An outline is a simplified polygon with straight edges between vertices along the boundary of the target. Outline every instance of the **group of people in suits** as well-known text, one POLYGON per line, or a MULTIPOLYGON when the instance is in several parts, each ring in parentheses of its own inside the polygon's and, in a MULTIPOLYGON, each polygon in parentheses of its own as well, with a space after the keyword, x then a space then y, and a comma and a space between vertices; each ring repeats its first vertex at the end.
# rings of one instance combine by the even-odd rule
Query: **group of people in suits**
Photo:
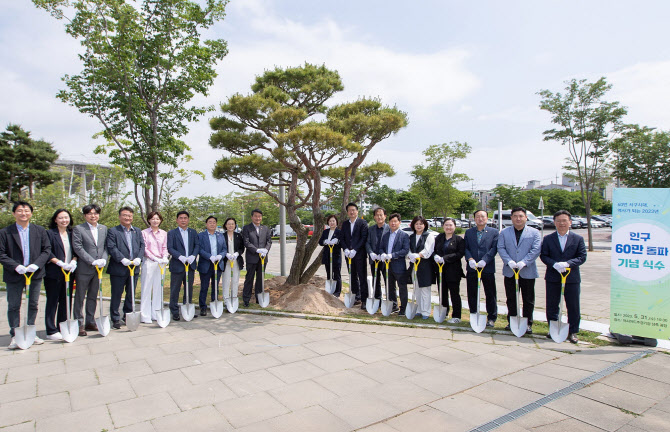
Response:
POLYGON ((343 250, 350 275, 350 291, 356 295, 356 304, 365 309, 364 300, 372 289, 375 299, 387 298, 393 302, 393 311, 403 315, 408 302, 407 284, 415 281, 414 299, 417 303, 417 315, 425 319, 429 318, 431 306, 431 286, 440 278, 443 304, 449 311, 450 298, 452 312, 448 323, 459 323, 461 318, 460 280, 466 278, 468 305, 471 313, 477 313, 479 300, 477 293, 480 279, 484 290, 488 327, 493 327, 497 319, 497 301, 495 257, 499 253, 504 265, 503 271, 508 317, 520 314, 529 320, 527 333, 531 333, 535 300, 535 280, 539 275, 536 263, 538 256, 547 266, 545 275, 547 321, 556 321, 558 317, 562 277, 568 267, 572 271, 566 277, 565 296, 569 326, 568 341, 577 344, 580 318, 579 299, 581 281, 579 267, 586 259, 586 248, 582 237, 570 231, 571 214, 563 209, 554 215, 556 231, 542 239, 539 231, 526 225, 527 217, 525 208, 519 207, 512 209, 512 226, 500 231, 488 226, 488 213, 480 209, 473 214, 476 225, 466 230, 464 237, 455 235, 456 221, 446 217, 442 225, 443 232, 435 236, 424 216, 416 216, 410 223, 411 235, 400 228, 401 216, 395 212, 387 218, 386 209, 379 207, 374 210, 373 217, 375 223, 370 226, 358 216, 358 206, 350 202, 346 208, 348 218, 339 229, 336 215, 327 216, 327 228, 322 234, 319 244, 323 246, 322 262, 325 266, 328 279, 338 281, 334 295, 339 297, 341 290, 341 267, 343 250), (516 311, 516 274, 518 274, 518 285, 523 301, 522 311, 516 311), (368 287, 367 270, 369 263, 375 287, 368 287), (386 281, 388 292, 382 292, 382 280, 386 281), (463 257, 467 262, 463 273, 463 257))
MULTIPOLYGON (((58 209, 54 214, 48 231, 30 222, 34 210, 30 203, 19 201, 11 209, 16 222, 0 231, 0 262, 4 268, 3 279, 7 287, 8 317, 11 339, 9 349, 16 349, 15 328, 19 327, 23 288, 30 279, 27 318, 28 325, 35 325, 42 281, 46 292, 45 323, 47 339, 62 340, 57 324, 67 320, 67 298, 65 272, 72 273, 71 281, 77 283, 74 292, 73 313, 79 324, 79 336, 86 336, 88 331, 97 331, 95 320, 98 291, 101 287, 102 268, 107 267, 111 286, 110 316, 113 328, 120 329, 125 323, 125 315, 133 310, 132 291, 141 276, 140 322, 149 323, 157 319, 157 313, 163 306, 161 275, 166 267, 170 269, 170 308, 173 320, 180 321, 178 302, 182 286, 193 287, 195 268, 199 271, 201 282, 199 302, 201 316, 207 316, 207 291, 214 298, 214 285, 223 277, 223 296, 237 296, 239 275, 246 258, 247 268, 243 291, 244 306, 249 306, 255 281, 255 293, 259 294, 262 288, 263 266, 272 243, 270 229, 262 224, 262 210, 254 209, 251 214, 252 222, 238 232, 236 219, 228 218, 224 223, 225 233, 217 231, 217 217, 209 216, 206 221, 206 230, 200 233, 189 227, 190 215, 184 210, 177 213, 176 219, 178 227, 168 232, 159 229, 164 217, 158 212, 152 211, 146 216, 150 226, 142 231, 133 225, 134 211, 130 206, 119 209, 119 225, 109 229, 98 222, 101 210, 96 204, 85 205, 82 210, 85 222, 74 227, 71 213, 66 209, 58 209), (120 302, 125 292, 123 307, 120 302)), ((184 289, 183 302, 192 301, 192 289, 184 289)), ((34 344, 43 344, 43 340, 36 336, 34 344)))

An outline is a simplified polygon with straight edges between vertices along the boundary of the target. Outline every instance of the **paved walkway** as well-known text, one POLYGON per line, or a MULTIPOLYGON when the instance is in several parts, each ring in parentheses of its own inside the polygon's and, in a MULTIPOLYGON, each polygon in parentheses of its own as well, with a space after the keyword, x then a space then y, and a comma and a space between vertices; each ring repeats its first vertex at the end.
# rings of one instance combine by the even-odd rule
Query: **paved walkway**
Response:
MULTIPOLYGON (((134 333, 124 328, 103 338, 98 335, 78 339, 72 344, 50 342, 22 351, 0 350, 0 430, 5 431, 230 431, 426 431, 467 431, 505 415, 618 363, 645 352, 642 348, 615 347, 597 348, 554 343, 544 338, 516 338, 510 335, 374 325, 249 314, 224 315, 219 321, 208 317, 173 324, 164 329, 144 324, 134 333)), ((501 431, 667 431, 670 423, 670 355, 652 349, 647 356, 608 375, 583 388, 549 402, 495 429, 501 431)), ((0 310, 6 310, 5 292, 0 293, 0 310)), ((0 334, 7 335, 5 319, 0 324, 0 334)), ((37 329, 44 328, 40 316, 37 329)), ((6 346, 6 335, 0 342, 6 346)))

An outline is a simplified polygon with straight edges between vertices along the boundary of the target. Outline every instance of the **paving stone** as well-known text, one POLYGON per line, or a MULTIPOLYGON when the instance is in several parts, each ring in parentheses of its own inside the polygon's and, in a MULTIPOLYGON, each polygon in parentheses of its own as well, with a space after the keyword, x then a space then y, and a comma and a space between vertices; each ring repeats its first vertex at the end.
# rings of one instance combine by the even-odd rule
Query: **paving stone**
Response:
POLYGON ((222 381, 239 397, 250 395, 259 392, 266 391, 284 386, 285 382, 280 379, 266 370, 263 369, 243 374, 240 374, 225 378, 222 381))
POLYGON ((420 351, 425 354, 424 346, 418 344, 413 340, 409 338, 404 338, 400 340, 397 339, 393 341, 385 343, 383 346, 387 351, 397 355, 402 355, 420 351))
POLYGON ((25 399, 32 398, 37 396, 37 377, 32 379, 28 379, 21 381, 0 385, 0 406, 4 403, 25 399))
POLYGON ((474 354, 479 355, 500 350, 502 346, 498 346, 491 343, 490 344, 465 341, 458 341, 449 345, 449 347, 474 354))
POLYGON ((346 395, 346 396, 321 402, 321 406, 352 426, 355 430, 397 415, 405 411, 401 408, 398 408, 387 403, 381 399, 373 392, 367 392, 365 393, 355 393, 346 395))
POLYGON ((278 335, 270 330, 264 326, 259 325, 237 332, 236 335, 241 339, 248 342, 253 341, 266 339, 267 342, 269 342, 268 338, 278 337, 278 335))
POLYGON ((225 347, 244 342, 245 341, 232 333, 218 333, 216 334, 201 338, 200 337, 200 341, 209 347, 225 347))
POLYGON ((482 367, 488 367, 505 373, 506 374, 511 373, 528 367, 532 364, 527 363, 501 355, 495 352, 491 352, 476 356, 468 360, 469 363, 474 366, 479 365, 482 367))
POLYGON ((472 342, 480 344, 493 344, 492 333, 477 333, 466 331, 453 331, 453 341, 459 341, 472 342))
POLYGON ((218 362, 219 361, 242 356, 242 354, 231 346, 224 346, 220 347, 210 347, 203 349, 198 350, 191 353, 194 357, 202 363, 218 362))
POLYGON ((66 371, 64 360, 57 360, 50 362, 29 364, 24 366, 15 366, 9 368, 5 382, 9 383, 60 374, 64 374, 66 371))
POLYGON ((451 374, 443 369, 436 369, 434 370, 426 371, 404 379, 404 380, 415 384, 431 392, 440 396, 445 396, 464 391, 477 385, 464 377, 451 374))
POLYGON ((302 346, 288 346, 273 350, 267 352, 267 353, 281 362, 285 364, 313 358, 320 356, 315 352, 302 346))
POLYGON ((391 359, 396 355, 389 351, 387 351, 383 345, 377 345, 375 346, 367 346, 350 349, 344 351, 345 354, 358 360, 364 363, 374 363, 379 361, 391 359))
POLYGON ((357 393, 367 388, 378 385, 378 382, 366 377, 359 373, 353 370, 346 370, 327 374, 316 378, 313 380, 330 391, 335 393, 339 396, 342 396, 357 393))
POLYGON ((641 414, 656 404, 656 400, 648 398, 600 383, 595 383, 591 385, 575 392, 575 393, 601 403, 624 409, 636 413, 641 414))
POLYGON ((202 432, 217 431, 226 431, 234 429, 217 410, 212 406, 204 406, 182 412, 155 419, 151 421, 155 429, 162 432, 182 432, 186 431, 193 432, 204 431, 202 432))
POLYGON ((28 421, 26 422, 2 428, 2 432, 34 432, 35 430, 35 421, 28 421))
POLYGON ((371 387, 362 391, 362 394, 372 394, 386 403, 404 412, 438 400, 440 396, 425 389, 407 380, 398 379, 378 386, 371 387))
POLYGON ((552 363, 571 368, 584 370, 592 372, 598 372, 612 365, 612 362, 606 361, 590 355, 580 353, 576 353, 572 355, 567 355, 552 361, 552 363))
POLYGON ((104 405, 80 411, 64 413, 46 418, 38 419, 36 423, 36 432, 56 432, 81 430, 99 431, 113 429, 113 424, 107 409, 104 405))
POLYGON ((90 369, 98 369, 98 368, 114 366, 119 364, 115 354, 110 352, 103 353, 85 356, 82 357, 68 358, 64 360, 67 373, 90 369))
POLYGON ((143 332, 132 338, 132 341, 136 347, 141 348, 145 348, 173 342, 177 340, 171 333, 167 332, 161 332, 161 333, 145 335, 143 332))
MULTIPOLYGON (((40 352, 31 350, 6 350, 5 352, 9 354, 2 356, 2 367, 8 369, 12 369, 16 367, 23 367, 34 364, 38 364, 40 352)), ((0 351, 4 350, 4 346, 0 351)))
POLYGON ((216 404, 215 406, 217 410, 222 413, 233 427, 238 428, 253 423, 259 422, 288 413, 288 409, 273 398, 268 393, 260 392, 244 397, 230 400, 216 404))
POLYGON ((186 352, 184 353, 180 353, 168 355, 163 354, 156 357, 146 359, 147 363, 152 370, 157 373, 199 365, 201 362, 194 357, 192 353, 186 352))
POLYGON ((88 347, 90 354, 97 354, 109 352, 115 352, 120 351, 126 349, 131 349, 136 347, 132 340, 128 338, 112 338, 104 337, 101 342, 93 344, 89 344, 88 347))
POLYGON ((286 407, 293 411, 319 404, 324 401, 335 399, 338 397, 335 393, 329 391, 322 386, 311 380, 306 380, 295 383, 279 386, 267 392, 286 407))
POLYGON ((486 367, 473 367, 468 360, 443 366, 442 369, 454 375, 465 377, 474 383, 480 384, 486 382, 504 375, 504 372, 486 367))
POLYGON ((312 406, 277 417, 268 421, 269 427, 268 429, 274 432, 318 431, 321 432, 341 432, 350 431, 351 427, 344 421, 320 406, 312 406))
POLYGON ((635 418, 627 425, 636 427, 644 431, 651 432, 667 432, 670 424, 670 413, 652 408, 644 413, 644 415, 635 418))
POLYGON ((510 411, 533 402, 543 396, 541 394, 522 389, 508 384, 497 381, 490 381, 468 390, 467 389, 466 394, 503 407, 509 409, 510 411))
POLYGON ((552 393, 568 386, 573 383, 570 382, 522 370, 508 375, 503 376, 498 378, 499 381, 507 383, 517 387, 545 395, 552 393))
POLYGON ((427 405, 431 407, 439 410, 450 416, 460 419, 468 423, 483 424, 508 413, 507 409, 466 394, 457 394, 442 398, 427 405))
POLYGON ((366 377, 382 383, 392 382, 416 374, 413 371, 401 366, 385 361, 378 362, 369 364, 355 368, 357 372, 366 377))
POLYGON ((330 354, 317 356, 306 361, 328 372, 335 372, 347 369, 357 369, 366 364, 343 353, 337 352, 330 354))
POLYGON ((614 431, 631 421, 635 417, 625 413, 618 409, 575 394, 570 394, 549 403, 545 406, 576 419, 608 431, 614 431))
POLYGON ((340 337, 335 340, 341 342, 351 347, 349 348, 363 347, 377 344, 379 342, 375 339, 365 334, 360 333, 356 332, 351 332, 340 337))
POLYGON ((389 362, 408 369, 414 372, 420 373, 429 370, 436 369, 444 365, 444 363, 419 353, 413 353, 388 359, 389 362))
POLYGON ((303 345, 312 342, 312 339, 301 333, 292 333, 288 334, 285 334, 269 336, 263 338, 269 341, 269 342, 278 346, 279 347, 293 347, 303 345))
POLYGON ((476 426, 476 424, 464 422, 463 420, 448 415, 439 410, 426 406, 422 406, 385 421, 389 425, 395 429, 402 432, 415 432, 425 430, 436 431, 440 431, 448 429, 451 432, 466 431, 476 426))
POLYGON ((451 363, 455 363, 469 359, 475 356, 474 354, 457 349, 451 347, 446 345, 434 347, 420 351, 421 354, 447 364, 451 363))
POLYGON ((495 345, 520 346, 535 346, 535 340, 538 338, 525 337, 519 338, 513 335, 494 333, 492 336, 492 340, 495 345))
POLYGON ((176 389, 183 388, 191 384, 189 381, 180 370, 176 370, 172 371, 163 372, 136 378, 131 381, 131 385, 138 396, 143 396, 157 393, 161 393, 176 389))
POLYGON ((658 409, 666 412, 670 412, 670 398, 667 398, 659 402, 657 402, 659 403, 653 407, 656 409, 658 409))
POLYGON ((548 432, 563 432, 567 431, 592 432, 600 432, 604 429, 602 429, 589 424, 582 421, 577 420, 573 418, 567 418, 555 423, 548 424, 534 428, 533 431, 548 432))
POLYGON ((347 350, 351 348, 350 346, 341 341, 337 340, 326 339, 308 343, 303 346, 315 352, 320 355, 325 355, 339 352, 347 350))
MULTIPOLYGON (((622 369, 622 370, 629 373, 641 376, 668 384, 670 384, 670 374, 668 374, 668 369, 670 364, 656 364, 644 358, 627 366, 622 369)), ((658 357, 660 354, 656 354, 658 357)))
POLYGON ((316 328, 314 328, 305 333, 305 336, 314 341, 322 341, 335 339, 341 337, 347 333, 339 330, 316 328))
POLYGON ((99 383, 95 372, 91 370, 85 370, 81 371, 64 374, 54 375, 46 377, 41 377, 37 379, 38 396, 40 396, 72 390, 89 386, 96 385, 99 383))
POLYGON ((127 362, 112 366, 96 368, 95 371, 100 382, 101 383, 107 383, 119 380, 127 380, 138 377, 149 375, 153 373, 152 369, 148 366, 145 360, 136 360, 138 361, 127 362))
POLYGON ((115 353, 120 364, 130 362, 163 356, 165 356, 164 352, 159 348, 155 346, 150 347, 144 347, 140 348, 136 347, 128 349, 123 349, 115 352, 115 353))
POLYGON ((86 410, 93 407, 107 404, 134 398, 137 396, 128 381, 124 380, 117 380, 112 382, 76 389, 70 390, 70 399, 73 412, 74 411, 86 410))
POLYGON ((170 396, 166 393, 158 393, 118 402, 108 404, 109 411, 115 426, 120 427, 158 418, 180 412, 179 408, 170 396))
POLYGON ((545 363, 527 368, 524 370, 534 373, 547 376, 561 380, 573 382, 579 381, 593 374, 593 373, 585 370, 577 369, 555 364, 551 362, 545 363))
POLYGON ((530 364, 535 365, 543 363, 565 356, 566 354, 561 352, 544 350, 539 349, 534 346, 528 347, 508 347, 495 351, 496 354, 530 364))
POLYGON ((0 405, 0 427, 7 426, 30 421, 49 417, 63 413, 70 412, 70 403, 68 394, 65 392, 55 394, 27 399, 9 402, 0 405))
POLYGON ((269 368, 266 370, 283 381, 290 384, 296 382, 321 376, 326 374, 327 372, 312 364, 306 361, 300 361, 291 363, 269 368))
POLYGON ((528 413, 515 420, 513 423, 528 430, 533 430, 539 427, 556 423, 569 418, 568 416, 543 406, 528 413))
POLYGON ((668 384, 622 371, 620 371, 604 378, 598 382, 643 396, 657 400, 661 400, 670 396, 670 384, 668 384))
POLYGON ((218 379, 236 375, 239 374, 238 370, 233 367, 225 361, 221 361, 219 362, 212 362, 191 367, 182 368, 181 371, 188 379, 192 384, 200 384, 213 379, 218 379))
POLYGON ((279 361, 266 353, 260 353, 250 354, 239 357, 235 357, 227 360, 227 362, 235 368, 241 373, 246 373, 262 369, 266 369, 271 367, 280 365, 279 361))
MULTIPOLYGON (((433 348, 441 346, 445 346, 454 343, 453 340, 448 339, 436 338, 426 338, 421 336, 422 332, 416 333, 415 329, 412 329, 412 336, 414 337, 409 338, 414 344, 421 346, 425 348, 433 348)), ((449 334, 445 331, 445 335, 449 334)))
POLYGON ((256 339, 258 340, 249 341, 236 344, 232 346, 237 350, 244 355, 256 354, 278 349, 278 347, 266 340, 262 339, 256 339))
POLYGON ((78 345, 75 343, 63 343, 60 348, 39 352, 39 362, 42 363, 65 359, 66 358, 85 356, 90 354, 89 345, 78 345))
POLYGON ((392 427, 385 423, 378 423, 373 425, 358 430, 360 431, 358 432, 397 432, 397 429, 392 428, 392 427))
POLYGON ((184 339, 162 344, 158 345, 158 346, 165 354, 170 355, 182 353, 190 353, 197 350, 207 348, 207 345, 206 345, 197 339, 184 339))

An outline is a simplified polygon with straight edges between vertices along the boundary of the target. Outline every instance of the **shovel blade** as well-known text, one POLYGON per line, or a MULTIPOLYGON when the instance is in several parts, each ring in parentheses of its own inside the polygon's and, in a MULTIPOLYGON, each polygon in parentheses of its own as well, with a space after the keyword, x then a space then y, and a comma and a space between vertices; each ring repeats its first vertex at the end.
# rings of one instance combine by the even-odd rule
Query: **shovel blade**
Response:
POLYGON ((224 303, 225 302, 216 300, 217 301, 210 302, 210 306, 209 304, 211 315, 216 319, 220 318, 223 313, 224 309, 224 303))
POLYGON ((386 317, 390 316, 392 312, 393 306, 393 302, 389 300, 382 300, 381 305, 382 315, 386 317))
POLYGON ((126 314, 126 325, 129 331, 135 331, 139 328, 141 316, 140 312, 132 312, 126 314))
POLYGON ((446 318, 448 311, 447 307, 439 305, 436 305, 433 309, 433 316, 435 323, 439 323, 443 322, 446 318))
POLYGON ((189 304, 185 304, 181 305, 181 314, 185 321, 190 321, 194 318, 195 312, 195 305, 193 304, 187 303, 189 304))
POLYGON ((355 300, 355 294, 353 293, 346 293, 344 296, 344 303, 346 308, 351 308, 354 306, 355 300))
POLYGON ((15 339, 16 343, 19 348, 24 350, 30 348, 33 344, 35 340, 36 332, 36 325, 24 325, 23 327, 15 328, 15 339))
POLYGON ((379 308, 380 304, 380 300, 379 299, 371 298, 367 298, 366 301, 366 308, 367 312, 371 315, 375 314, 379 308))
POLYGON ((166 308, 163 308, 157 311, 157 320, 156 320, 159 327, 164 328, 170 324, 171 318, 170 310, 166 308))
POLYGON ((227 307, 228 312, 232 314, 236 312, 238 310, 239 304, 239 298, 237 297, 232 297, 234 298, 229 298, 225 299, 226 309, 227 307))
POLYGON ((105 337, 108 335, 111 329, 110 321, 109 316, 100 316, 102 317, 95 318, 95 320, 98 330, 99 334, 105 337))
POLYGON ((511 316, 510 319, 510 326, 511 330, 515 336, 520 337, 524 336, 527 330, 528 326, 528 317, 511 316))
POLYGON ((557 343, 562 343, 567 339, 569 331, 569 325, 565 323, 558 321, 550 321, 549 326, 550 335, 553 341, 557 343))
POLYGON ((329 294, 333 294, 335 291, 337 285, 337 281, 333 280, 326 280, 325 285, 325 289, 329 294))
MULTIPOLYGON (((477 333, 483 332, 486 327, 487 317, 486 315, 475 313, 470 313, 470 324, 472 329, 477 333)), ((525 329, 524 332, 525 334, 525 329)))
POLYGON ((64 341, 70 343, 74 342, 78 337, 79 327, 78 320, 69 320, 60 323, 59 326, 64 341))
POLYGON ((410 303, 406 306, 405 315, 408 320, 412 320, 416 316, 417 308, 418 305, 415 303, 410 303))
POLYGON ((270 299, 269 292, 263 292, 257 295, 258 304, 263 308, 266 308, 269 304, 270 303, 270 299))

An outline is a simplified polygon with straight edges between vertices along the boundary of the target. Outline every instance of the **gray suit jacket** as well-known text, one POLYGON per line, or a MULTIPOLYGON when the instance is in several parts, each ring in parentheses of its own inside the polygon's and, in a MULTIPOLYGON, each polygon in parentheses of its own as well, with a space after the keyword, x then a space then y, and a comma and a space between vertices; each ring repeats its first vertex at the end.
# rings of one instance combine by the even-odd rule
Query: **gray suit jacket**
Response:
POLYGON ((539 231, 533 228, 526 226, 523 231, 517 244, 513 225, 504 229, 500 233, 498 239, 498 253, 504 262, 503 275, 507 277, 513 277, 515 272, 507 265, 510 259, 518 263, 522 261, 527 265, 519 273, 520 278, 529 279, 537 278, 539 275, 537 268, 536 261, 540 254, 541 248, 541 235, 539 231))
MULTIPOLYGON (((267 226, 260 225, 259 234, 256 233, 256 229, 252 222, 249 224, 244 226, 242 230, 242 236, 244 241, 245 251, 245 261, 249 264, 257 264, 260 260, 257 251, 258 248, 270 249, 272 242, 270 230, 267 226)), ((267 264, 267 255, 265 261, 267 264)))
POLYGON ((75 226, 73 230, 73 249, 79 260, 75 274, 88 275, 96 274, 96 269, 92 266, 92 262, 98 259, 108 259, 108 253, 106 247, 106 241, 108 230, 106 226, 98 223, 98 236, 97 247, 88 225, 85 221, 85 223, 75 226))

